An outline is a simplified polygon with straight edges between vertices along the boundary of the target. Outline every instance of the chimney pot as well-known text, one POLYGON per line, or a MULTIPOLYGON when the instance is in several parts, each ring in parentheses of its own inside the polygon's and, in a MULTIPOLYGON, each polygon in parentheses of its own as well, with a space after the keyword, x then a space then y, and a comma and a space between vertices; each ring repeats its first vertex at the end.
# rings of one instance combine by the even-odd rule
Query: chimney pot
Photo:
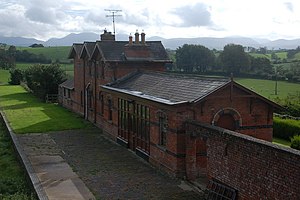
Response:
POLYGON ((131 34, 130 33, 129 40, 129 45, 132 45, 133 43, 133 38, 131 34))
POLYGON ((135 44, 139 44, 139 35, 138 30, 136 30, 135 37, 135 44))
POLYGON ((143 31, 141 34, 141 43, 144 44, 145 44, 145 35, 146 35, 143 31))

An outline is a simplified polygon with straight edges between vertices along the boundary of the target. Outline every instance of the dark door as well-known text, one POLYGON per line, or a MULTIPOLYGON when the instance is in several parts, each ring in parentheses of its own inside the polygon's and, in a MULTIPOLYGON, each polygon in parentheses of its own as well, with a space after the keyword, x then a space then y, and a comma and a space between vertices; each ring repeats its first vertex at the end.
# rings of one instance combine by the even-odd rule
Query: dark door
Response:
POLYGON ((221 116, 220 116, 219 120, 218 120, 216 125, 223 128, 230 130, 236 130, 236 125, 235 120, 233 116, 229 114, 225 114, 221 116))

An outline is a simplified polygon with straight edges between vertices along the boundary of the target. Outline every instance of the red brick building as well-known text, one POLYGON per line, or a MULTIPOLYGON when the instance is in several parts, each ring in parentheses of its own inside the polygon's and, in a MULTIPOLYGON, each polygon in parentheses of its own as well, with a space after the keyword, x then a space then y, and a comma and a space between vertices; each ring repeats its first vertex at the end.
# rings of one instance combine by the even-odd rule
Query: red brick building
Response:
POLYGON ((273 111, 280 106, 242 86, 231 79, 213 78, 207 78, 200 76, 169 73, 165 72, 166 63, 172 63, 160 41, 146 41, 144 32, 140 36, 137 32, 134 39, 130 36, 128 41, 115 41, 114 35, 105 31, 101 36, 101 41, 74 44, 68 57, 74 59, 74 79, 66 81, 60 85, 60 104, 82 115, 87 119, 103 129, 113 140, 130 149, 154 165, 163 170, 179 177, 187 176, 190 161, 187 155, 190 148, 197 149, 195 161, 196 165, 197 177, 205 173, 206 161, 206 150, 203 140, 187 140, 185 121, 193 120, 218 126, 268 141, 272 140, 273 111))

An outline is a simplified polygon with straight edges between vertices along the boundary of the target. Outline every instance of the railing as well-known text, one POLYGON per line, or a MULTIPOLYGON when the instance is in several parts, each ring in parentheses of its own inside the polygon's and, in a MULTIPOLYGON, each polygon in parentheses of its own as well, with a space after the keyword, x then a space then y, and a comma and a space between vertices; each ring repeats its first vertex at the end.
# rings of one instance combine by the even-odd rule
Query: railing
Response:
POLYGON ((45 98, 46 102, 47 103, 58 103, 58 94, 46 94, 46 100, 45 98))

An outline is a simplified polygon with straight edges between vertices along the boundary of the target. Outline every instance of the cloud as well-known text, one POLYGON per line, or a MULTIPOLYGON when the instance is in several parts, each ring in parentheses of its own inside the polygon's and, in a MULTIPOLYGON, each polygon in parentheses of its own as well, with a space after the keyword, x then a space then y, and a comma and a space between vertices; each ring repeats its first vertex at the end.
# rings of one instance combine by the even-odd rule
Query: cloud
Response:
POLYGON ((290 2, 285 2, 284 4, 289 11, 292 12, 293 12, 294 8, 292 3, 290 2))
POLYGON ((39 7, 35 7, 35 6, 29 9, 25 12, 25 16, 29 19, 33 21, 48 24, 56 24, 56 15, 54 10, 52 9, 47 9, 39 7))
POLYGON ((179 26, 183 27, 187 27, 194 26, 194 27, 199 26, 197 27, 204 26, 208 26, 213 25, 212 21, 211 20, 211 14, 208 9, 206 5, 201 3, 198 3, 192 6, 186 6, 178 8, 172 13, 176 15, 183 21, 179 23, 179 26))

